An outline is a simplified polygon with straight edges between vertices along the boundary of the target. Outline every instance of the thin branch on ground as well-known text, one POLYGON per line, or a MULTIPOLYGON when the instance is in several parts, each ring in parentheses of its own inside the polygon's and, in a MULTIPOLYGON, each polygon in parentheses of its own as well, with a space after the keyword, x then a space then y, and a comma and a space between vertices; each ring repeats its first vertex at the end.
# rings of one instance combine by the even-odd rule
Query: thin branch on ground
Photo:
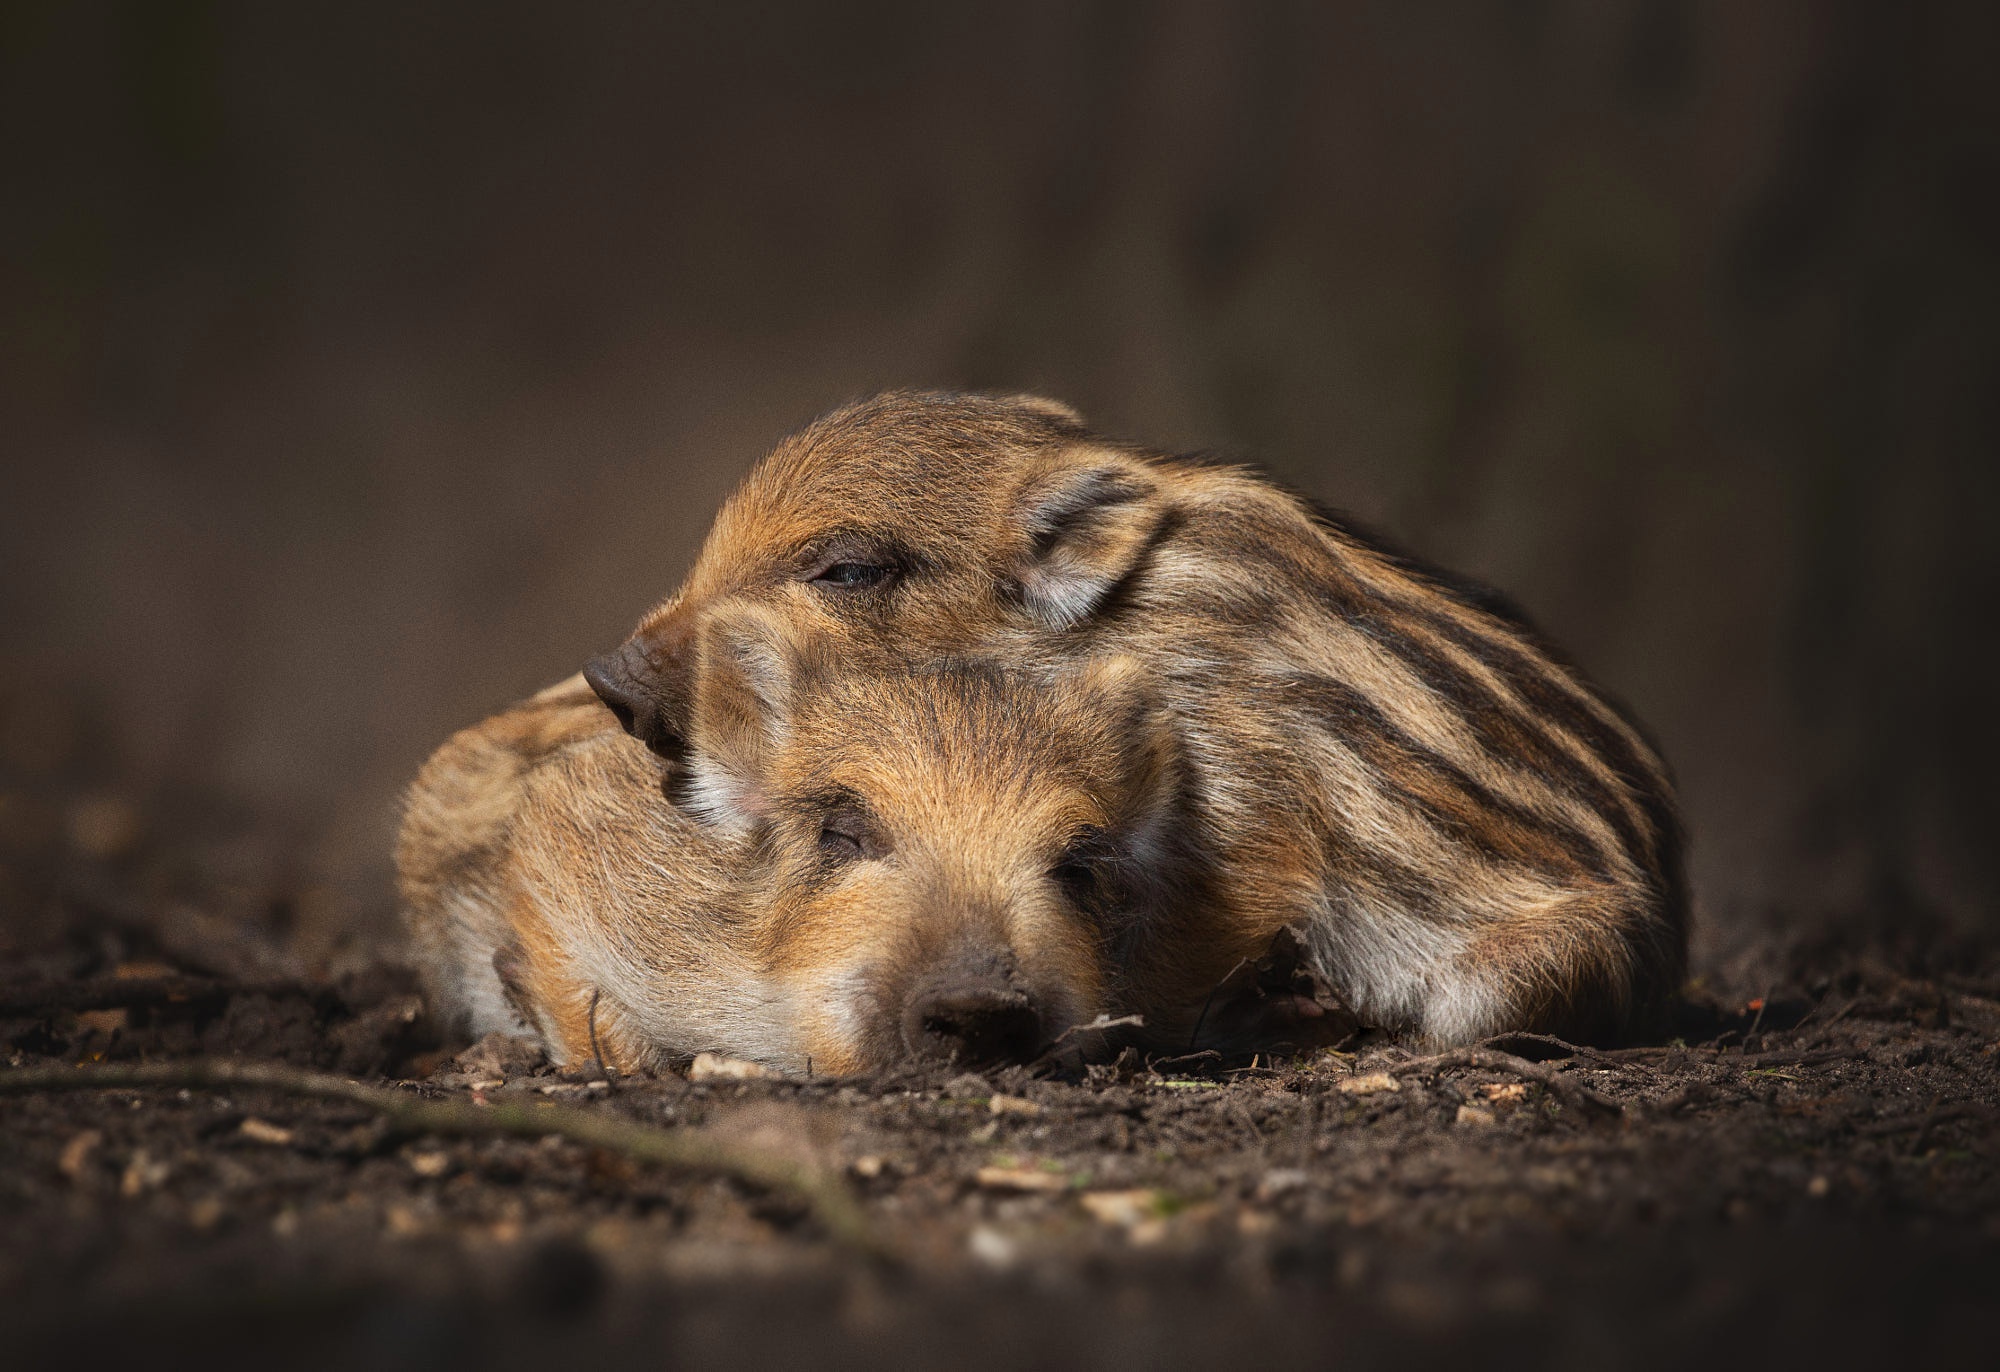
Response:
POLYGON ((832 1238, 883 1259, 894 1257, 838 1175, 790 1158, 730 1143, 692 1130, 655 1128, 603 1111, 577 1109, 544 1102, 438 1100, 282 1065, 213 1059, 173 1062, 0 1070, 0 1095, 134 1088, 251 1089, 354 1104, 380 1115, 398 1132, 415 1135, 554 1137, 676 1169, 716 1173, 802 1200, 832 1238))
POLYGON ((1624 1107, 1618 1102, 1590 1089, 1559 1071, 1514 1055, 1483 1048, 1461 1048, 1434 1055, 1393 1064, 1390 1069, 1397 1074, 1431 1072, 1457 1067, 1477 1068, 1511 1074, 1545 1086, 1566 1103, 1605 1114, 1622 1115, 1624 1107))
POLYGON ((1810 1065, 1865 1056, 1865 1050, 1853 1048, 1791 1048, 1746 1054, 1705 1046, 1639 1046, 1605 1049, 1574 1044, 1551 1035, 1513 1032, 1485 1040, 1480 1047, 1505 1052, 1508 1044, 1522 1044, 1548 1048, 1563 1057, 1615 1067, 1622 1065, 1651 1063, 1660 1059, 1683 1058, 1689 1061, 1748 1067, 1810 1065))
POLYGON ((1142 1014, 1132 1014, 1116 1017, 1101 1013, 1092 1021, 1072 1026, 1051 1040, 1043 1051, 1043 1056, 1074 1035, 1089 1032, 1100 1032, 1121 1027, 1144 1027, 1145 1020, 1142 1014))
POLYGON ((1186 1047, 1191 1051, 1196 1049, 1200 1033, 1205 1023, 1216 996, 1221 990, 1237 973, 1250 964, 1250 959, 1246 956, 1238 961, 1211 989, 1207 996, 1195 1022, 1186 1047))
MULTIPOLYGON (((1791 1026, 1786 1032, 1796 1035, 1802 1033, 1834 999, 1830 992, 1816 1001, 1803 1017, 1791 1026)), ((1840 1010, 1820 1026, 1823 1031, 1838 1022, 1863 1002, 1862 997, 1851 997, 1840 1010)))
POLYGON ((1756 1009, 1754 1018, 1749 1028, 1744 1034, 1745 1040, 1758 1034, 1773 992, 1767 989, 1764 994, 1756 998, 1755 1003, 1756 1009))
POLYGON ((1576 1044, 1554 1035, 1521 1031, 1504 1033, 1485 1040, 1479 1046, 1493 1051, 1508 1052, 1509 1046, 1514 1044, 1531 1045, 1552 1050, 1550 1058, 1585 1058, 1595 1060, 1605 1059, 1607 1055, 1601 1050, 1576 1044))

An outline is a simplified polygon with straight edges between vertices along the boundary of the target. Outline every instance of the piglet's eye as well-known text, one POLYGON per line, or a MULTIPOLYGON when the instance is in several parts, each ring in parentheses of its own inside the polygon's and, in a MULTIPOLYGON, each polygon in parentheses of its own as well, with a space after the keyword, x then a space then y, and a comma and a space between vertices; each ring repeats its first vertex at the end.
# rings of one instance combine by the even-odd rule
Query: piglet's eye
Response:
POLYGON ((836 864, 882 856, 883 847, 865 813, 851 809, 837 809, 824 816, 818 839, 818 848, 824 858, 836 864))
POLYGON ((1078 904, 1086 903, 1095 895, 1097 875, 1094 864, 1082 859, 1068 859, 1056 865, 1051 873, 1052 877, 1071 899, 1078 904))
POLYGON ((1102 868, 1106 856, 1104 836, 1094 829, 1083 832, 1071 843, 1050 871, 1051 876, 1073 902, 1081 905, 1090 903, 1102 893, 1102 868))
POLYGON ((885 565, 855 561, 845 561, 832 564, 810 579, 814 584, 841 590, 859 590, 881 585, 893 575, 894 569, 885 565))

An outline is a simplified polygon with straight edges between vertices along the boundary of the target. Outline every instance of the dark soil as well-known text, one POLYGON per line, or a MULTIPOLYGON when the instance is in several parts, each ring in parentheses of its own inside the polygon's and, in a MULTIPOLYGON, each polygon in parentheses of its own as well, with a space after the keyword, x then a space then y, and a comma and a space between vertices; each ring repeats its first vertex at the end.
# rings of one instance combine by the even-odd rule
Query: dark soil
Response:
POLYGON ((1858 938, 1791 955, 1756 1002, 1696 985, 1675 1042, 1603 1053, 1525 1039, 1494 1045, 1555 1074, 1560 1090, 1511 1066, 1422 1065, 1393 1043, 1279 1063, 1125 1062, 1064 1076, 1024 1070, 797 1082, 565 1077, 503 1043, 456 1055, 431 1042, 408 976, 376 964, 317 980, 280 976, 239 925, 150 917, 97 891, 0 964, 0 1047, 13 1067, 227 1056, 329 1070, 443 1098, 558 1100, 788 1151, 846 1175, 898 1258, 879 1264, 831 1242, 796 1199, 549 1139, 398 1137, 362 1107, 258 1092, 156 1089, 9 1096, 0 1107, 0 1346, 28 1352, 15 1366, 72 1364, 429 1367, 443 1362, 692 1364, 1188 1365, 1338 1358, 1363 1365, 1445 1358, 1577 1366, 1681 1364, 1696 1356, 1791 1364, 1984 1363, 2000 1298, 2000 1174, 1994 1162, 2000 1082, 2000 960, 1974 950, 1912 958, 1858 938), (1616 1104, 1594 1109, 1575 1084, 1616 1104))

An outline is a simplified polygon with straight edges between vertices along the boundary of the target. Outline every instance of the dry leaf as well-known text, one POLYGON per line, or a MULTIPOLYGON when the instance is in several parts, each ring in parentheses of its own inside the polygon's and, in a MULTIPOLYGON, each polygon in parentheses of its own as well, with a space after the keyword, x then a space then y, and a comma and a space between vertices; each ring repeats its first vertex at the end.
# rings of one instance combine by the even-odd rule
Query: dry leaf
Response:
POLYGON ((245 1137, 256 1142, 279 1146, 291 1145, 295 1133, 290 1129, 275 1125, 254 1117, 246 1117, 239 1126, 239 1132, 245 1137))
POLYGON ((1381 1093, 1397 1093, 1402 1089, 1399 1081, 1387 1072, 1375 1072, 1343 1078, 1334 1084, 1336 1090, 1346 1095, 1363 1096, 1381 1093))
POLYGON ((708 1052, 703 1052, 696 1055, 689 1069, 688 1078, 693 1082, 780 1079, 780 1074, 758 1063, 708 1052))
POLYGON ((1157 1217, 1161 1193, 1150 1189, 1129 1190, 1088 1192, 1079 1197, 1079 1202, 1088 1213, 1101 1222, 1130 1229, 1157 1217))
POLYGON ((1047 1193, 1065 1190, 1069 1186, 1065 1175, 1033 1169, 990 1167, 984 1167, 977 1170, 976 1179, 978 1185, 989 1189, 1047 1193))

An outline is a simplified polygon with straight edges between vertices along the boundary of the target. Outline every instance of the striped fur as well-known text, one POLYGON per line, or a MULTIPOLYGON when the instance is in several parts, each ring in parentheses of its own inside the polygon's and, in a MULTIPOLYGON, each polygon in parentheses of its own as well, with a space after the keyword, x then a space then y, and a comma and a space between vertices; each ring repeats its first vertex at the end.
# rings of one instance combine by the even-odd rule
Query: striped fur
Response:
MULTIPOLYGON (((1007 664, 1024 703, 1080 664, 1109 657, 1142 663, 1178 756, 1170 829, 1150 840, 1159 880, 1124 912, 1095 1004, 1144 1014, 1163 1041, 1186 1042, 1215 986, 1287 927, 1300 928, 1316 970, 1366 1020, 1439 1045, 1526 1029, 1600 1041, 1645 1030, 1683 978, 1687 909, 1672 784, 1657 753, 1621 711, 1489 594, 1415 563, 1249 472, 1110 443, 1046 400, 893 393, 834 412, 779 446, 726 504, 686 583, 588 676, 655 759, 590 718, 573 686, 563 698, 590 740, 562 781, 525 798, 519 764, 492 761, 534 730, 511 713, 488 723, 477 757, 517 793, 509 836, 498 848, 518 890, 556 911, 545 922, 628 927, 608 912, 617 899, 675 911, 730 880, 744 859, 728 832, 658 799, 661 765, 675 794, 699 794, 712 759, 697 726, 703 623, 752 612, 852 663, 892 650, 917 663, 971 653, 1007 664), (539 837, 595 824, 618 834, 593 857, 539 837), (651 864, 646 893, 601 894, 651 864), (548 850, 532 862, 504 857, 510 846, 548 850)), ((666 1010, 621 1002, 612 1019, 632 1027, 631 1051, 715 1047, 763 1058, 789 1053, 797 1030, 758 955, 740 954, 720 968, 684 933, 634 981, 604 956, 570 957, 566 983, 513 1001, 562 1007, 550 1039, 574 1046, 587 990, 616 979, 634 1001, 683 999, 691 967, 751 1008, 688 1032, 666 1010)), ((510 805, 449 778, 462 764, 433 762, 405 828, 425 857, 404 867, 413 925, 451 929, 481 900, 483 867, 436 858, 510 805)), ((787 959, 837 967, 854 932, 796 930, 787 959)), ((852 722, 888 756, 905 721, 849 694, 852 722)))
POLYGON ((1050 401, 906 393, 878 397, 832 413, 779 446, 727 504, 683 589, 645 618, 620 656, 622 697, 638 731, 673 758, 685 735, 690 623, 713 604, 747 601, 854 644, 895 644, 912 653, 991 652, 1013 662, 1045 664, 1105 651, 1135 656, 1155 672, 1190 759, 1188 840, 1213 862, 1222 906, 1167 913, 1133 954, 1147 1002, 1163 1022, 1186 1016, 1235 961, 1260 951, 1280 926, 1303 923, 1320 972, 1367 1018, 1441 1043, 1524 1029, 1603 1039, 1642 1029, 1676 990, 1684 972, 1687 908, 1673 786, 1660 756, 1624 713, 1492 596, 1398 554, 1249 472, 1104 441, 1050 401), (891 567, 888 582, 854 592, 811 579, 840 558, 891 567))
POLYGON ((1034 1010, 1036 1047, 1122 999, 1118 956, 1135 910, 1160 906, 1174 860, 1156 849, 1178 795, 1171 732, 1134 662, 1087 662, 1043 682, 989 663, 865 661, 775 621, 737 614, 710 625, 694 707, 705 825, 662 797, 657 764, 578 683, 566 683, 451 740, 414 785, 398 860, 408 918, 435 1011, 457 1035, 505 1031, 539 1036, 557 1061, 647 1068, 708 1049, 796 1072, 851 1073, 889 1064, 911 1051, 910 1006, 945 977, 981 977, 1034 1010))

